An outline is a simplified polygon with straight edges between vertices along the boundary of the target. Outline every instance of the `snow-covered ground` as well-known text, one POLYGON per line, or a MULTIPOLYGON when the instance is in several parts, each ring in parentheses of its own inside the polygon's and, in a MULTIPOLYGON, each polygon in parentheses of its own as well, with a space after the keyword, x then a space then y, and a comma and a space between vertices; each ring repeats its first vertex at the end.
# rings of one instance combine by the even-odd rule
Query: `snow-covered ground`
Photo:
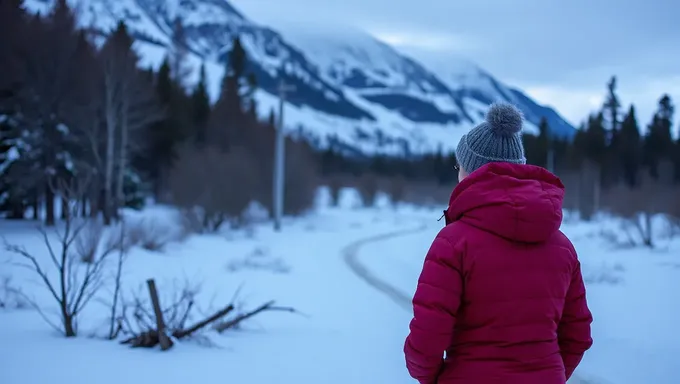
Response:
MULTIPOLYGON (((147 278, 155 278, 163 301, 184 280, 201 285, 197 305, 205 314, 229 303, 240 286, 238 301, 247 311, 269 300, 298 309, 302 313, 267 312, 250 319, 241 329, 218 335, 210 329, 204 333, 213 342, 208 346, 193 339, 180 342, 170 351, 133 349, 89 335, 103 328, 107 307, 92 301, 80 324, 81 337, 66 340, 50 329, 33 309, 0 309, 0 383, 72 384, 221 382, 240 383, 411 383, 403 362, 402 347, 411 315, 400 297, 412 294, 429 243, 444 223, 438 221, 441 210, 409 207, 360 209, 345 205, 341 208, 323 208, 303 218, 286 221, 282 233, 274 233, 268 224, 246 230, 184 238, 174 235, 176 218, 170 209, 157 207, 129 218, 155 220, 159 232, 177 239, 157 253, 135 248, 129 253, 124 276, 126 291, 142 286, 147 278), (381 284, 382 291, 367 283, 366 274, 381 284), (394 288, 394 295, 384 294, 385 286, 394 288)), ((602 235, 604 228, 618 229, 612 220, 603 219, 591 224, 568 222, 563 225, 579 251, 587 281, 589 300, 595 317, 594 330, 595 344, 577 372, 580 378, 603 384, 678 383, 676 369, 680 351, 680 336, 676 321, 680 314, 680 242, 660 243, 665 249, 654 252, 642 249, 614 250, 602 235)), ((4 252, 0 254, 0 276, 12 276, 12 282, 49 311, 54 304, 34 276, 8 263, 16 259, 4 252)), ((0 233, 9 243, 22 244, 46 263, 50 260, 39 237, 30 224, 0 222, 0 233)))
MULTIPOLYGON (((566 220, 561 228, 572 240, 579 254, 587 290, 588 301, 594 316, 593 331, 594 345, 587 353, 576 372, 575 382, 599 384, 635 384, 646 383, 665 384, 680 383, 680 325, 680 241, 659 240, 657 251, 644 248, 624 248, 614 244, 612 237, 617 236, 622 242, 628 238, 623 232, 618 220, 600 218, 590 223, 566 220)), ((414 292, 425 252, 439 229, 439 225, 428 225, 423 230, 384 242, 371 243, 362 248, 364 265, 386 284, 402 291, 408 296, 414 292)), ((665 225, 658 221, 655 226, 660 233, 665 225)))

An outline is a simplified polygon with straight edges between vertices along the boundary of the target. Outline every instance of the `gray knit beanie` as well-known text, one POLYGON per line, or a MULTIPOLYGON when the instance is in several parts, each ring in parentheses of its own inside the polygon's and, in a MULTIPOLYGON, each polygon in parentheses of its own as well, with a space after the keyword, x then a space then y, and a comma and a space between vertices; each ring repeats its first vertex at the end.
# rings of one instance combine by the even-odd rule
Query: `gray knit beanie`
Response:
POLYGON ((526 160, 521 135, 523 120, 522 112, 512 105, 505 103, 497 103, 491 105, 487 113, 485 121, 472 129, 460 139, 455 155, 459 164, 467 173, 471 173, 489 162, 505 162, 517 164, 525 164, 526 160))

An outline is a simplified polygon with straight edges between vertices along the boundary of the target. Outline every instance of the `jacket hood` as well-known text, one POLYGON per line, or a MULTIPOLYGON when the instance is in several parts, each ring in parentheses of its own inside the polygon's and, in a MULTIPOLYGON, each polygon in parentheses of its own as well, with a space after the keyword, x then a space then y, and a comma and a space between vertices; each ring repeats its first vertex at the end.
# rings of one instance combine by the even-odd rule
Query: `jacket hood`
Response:
POLYGON ((544 242, 558 230, 562 221, 562 206, 564 194, 564 186, 558 177, 541 167, 497 162, 485 165, 472 173, 454 188, 445 216, 448 223, 459 220, 483 230, 513 241, 529 243, 537 243, 544 242))

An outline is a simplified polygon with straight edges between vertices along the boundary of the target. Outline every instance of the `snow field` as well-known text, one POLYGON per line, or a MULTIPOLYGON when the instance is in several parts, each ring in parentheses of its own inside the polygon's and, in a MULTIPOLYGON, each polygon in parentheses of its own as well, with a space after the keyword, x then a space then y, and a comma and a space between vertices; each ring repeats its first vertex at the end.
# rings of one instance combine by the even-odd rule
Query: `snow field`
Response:
MULTIPOLYGON (((256 316, 237 329, 220 335, 209 329, 192 339, 179 341, 171 351, 133 349, 99 338, 106 330, 107 307, 96 300, 90 304, 79 323, 80 337, 68 340, 55 333, 32 309, 0 309, 0 383, 50 383, 97 384, 162 382, 177 383, 223 380, 236 383, 323 383, 337 384, 386 382, 412 384, 404 365, 402 348, 411 315, 407 309, 363 280, 346 263, 348 250, 356 251, 355 260, 375 278, 410 297, 415 288, 425 252, 442 223, 437 221, 441 210, 389 205, 384 199, 374 209, 359 208, 355 191, 345 191, 340 208, 326 208, 327 196, 321 196, 318 209, 305 217, 285 220, 283 233, 274 233, 269 223, 257 224, 246 229, 209 235, 186 235, 179 224, 178 213, 167 207, 154 206, 142 212, 126 212, 127 222, 137 222, 166 237, 161 251, 149 251, 137 246, 130 251, 124 271, 125 292, 143 289, 146 278, 155 278, 163 302, 168 302, 185 283, 200 287, 194 322, 233 301, 239 310, 249 310, 270 300, 297 309, 301 313, 267 312, 256 316), (405 232, 399 236, 365 241, 394 232, 405 232)), ((680 240, 661 240, 657 252, 641 248, 623 249, 612 244, 612 235, 625 238, 618 221, 602 216, 590 224, 566 219, 562 229, 571 237, 579 253, 588 290, 588 299, 595 318, 593 328, 595 343, 577 371, 576 383, 609 384, 676 383, 680 339, 676 320, 680 314, 680 240)), ((0 255, 0 278, 10 276, 12 285, 34 299, 54 320, 54 302, 32 273, 11 265, 17 259, 3 251, 0 255)), ((0 222, 0 233, 8 242, 23 245, 49 267, 44 246, 32 223, 0 222)), ((0 300, 8 296, 0 284, 0 300)))

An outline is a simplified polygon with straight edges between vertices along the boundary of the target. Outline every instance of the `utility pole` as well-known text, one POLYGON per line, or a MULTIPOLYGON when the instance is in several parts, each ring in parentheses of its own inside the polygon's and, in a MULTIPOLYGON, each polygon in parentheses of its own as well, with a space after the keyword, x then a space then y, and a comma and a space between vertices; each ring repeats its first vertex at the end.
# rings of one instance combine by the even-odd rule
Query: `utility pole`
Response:
POLYGON ((274 165, 273 196, 274 224, 275 231, 280 231, 283 212, 285 177, 285 146, 284 123, 284 106, 287 93, 295 91, 294 87, 285 83, 281 71, 280 75, 281 79, 278 86, 279 104, 278 124, 276 130, 274 165))
POLYGON ((547 139, 547 151, 546 168, 552 173, 556 172, 555 171, 555 152, 554 152, 551 128, 549 127, 546 133, 547 139))
POLYGON ((554 150, 552 147, 551 143, 549 141, 549 147, 547 153, 547 169, 552 173, 556 172, 555 171, 555 155, 554 150))

